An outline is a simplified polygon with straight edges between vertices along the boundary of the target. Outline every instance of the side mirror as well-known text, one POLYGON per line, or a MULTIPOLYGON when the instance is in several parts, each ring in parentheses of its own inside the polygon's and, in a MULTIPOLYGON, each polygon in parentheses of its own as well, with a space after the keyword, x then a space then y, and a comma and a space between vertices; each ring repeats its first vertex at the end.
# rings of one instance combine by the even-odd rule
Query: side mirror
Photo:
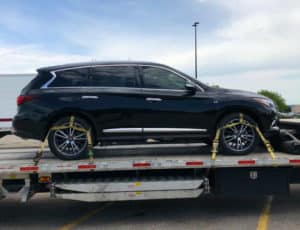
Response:
POLYGON ((195 94, 196 90, 197 90, 195 86, 192 84, 188 82, 189 83, 186 83, 185 87, 189 95, 190 94, 195 94))

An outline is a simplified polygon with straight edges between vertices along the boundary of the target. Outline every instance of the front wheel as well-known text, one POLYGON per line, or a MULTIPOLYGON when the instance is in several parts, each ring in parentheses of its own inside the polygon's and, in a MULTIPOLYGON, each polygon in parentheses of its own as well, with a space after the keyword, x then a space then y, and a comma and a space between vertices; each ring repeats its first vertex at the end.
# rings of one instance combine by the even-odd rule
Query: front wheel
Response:
MULTIPOLYGON (((240 124, 235 126, 222 129, 220 139, 220 146, 222 154, 239 155, 244 155, 253 152, 256 147, 258 143, 258 136, 254 127, 258 124, 250 117, 244 114, 243 118, 246 123, 253 126, 248 126, 244 124, 240 124)), ((240 118, 240 114, 231 114, 224 117, 219 123, 218 127, 224 127, 227 125, 233 124, 239 122, 240 118)))
MULTIPOLYGON (((60 159, 65 160, 71 160, 80 159, 87 156, 87 148, 88 144, 87 137, 87 133, 82 130, 77 130, 73 128, 64 128, 62 129, 54 130, 50 131, 48 138, 48 142, 50 150, 54 155, 60 159)), ((73 125, 78 128, 82 129, 87 130, 91 129, 91 126, 84 120, 80 118, 75 117, 74 123, 73 125)), ((53 124, 53 127, 64 126, 69 126, 70 122, 70 117, 63 117, 53 124)))

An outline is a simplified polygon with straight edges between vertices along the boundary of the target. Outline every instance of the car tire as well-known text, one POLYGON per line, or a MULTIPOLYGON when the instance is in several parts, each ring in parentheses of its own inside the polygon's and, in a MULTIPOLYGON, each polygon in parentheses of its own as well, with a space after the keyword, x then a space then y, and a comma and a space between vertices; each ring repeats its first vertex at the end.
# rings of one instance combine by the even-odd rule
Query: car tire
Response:
MULTIPOLYGON (((49 147, 52 153, 58 158, 64 160, 72 160, 81 159, 87 156, 87 146, 88 148, 87 134, 83 132, 77 130, 66 128, 68 129, 54 130, 50 131, 48 138, 49 147)), ((91 128, 90 124, 86 120, 76 117, 75 116, 74 123, 75 127, 82 128, 86 130, 90 130, 91 128)), ((70 117, 64 117, 59 119, 53 123, 52 127, 59 126, 65 126, 69 125, 70 117)))
MULTIPOLYGON (((220 146, 220 152, 227 155, 245 155, 250 153, 254 151, 258 143, 258 135, 254 127, 248 127, 244 125, 240 125, 230 128, 225 128, 221 130, 219 148, 220 146)), ((225 126, 239 121, 240 117, 240 113, 236 113, 230 114, 222 118, 218 125, 218 129, 225 126)), ((252 126, 257 126, 257 124, 251 117, 247 115, 243 115, 243 119, 249 124, 254 125, 252 126)))

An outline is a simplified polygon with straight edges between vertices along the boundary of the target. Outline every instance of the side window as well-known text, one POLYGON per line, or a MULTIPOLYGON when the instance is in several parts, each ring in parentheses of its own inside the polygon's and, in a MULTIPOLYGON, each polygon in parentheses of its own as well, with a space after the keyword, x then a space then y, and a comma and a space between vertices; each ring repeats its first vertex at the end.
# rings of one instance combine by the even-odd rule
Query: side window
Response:
POLYGON ((54 81, 48 86, 50 87, 71 87, 86 86, 88 81, 88 69, 86 68, 77 68, 79 69, 75 69, 60 71, 56 72, 56 77, 54 81))
POLYGON ((143 67, 143 77, 144 87, 146 88, 167 89, 184 90, 185 88, 186 80, 174 73, 167 70, 162 69, 153 67, 143 67))
POLYGON ((135 67, 129 66, 107 66, 105 67, 97 67, 91 68, 91 83, 93 86, 104 87, 138 87, 137 75, 137 71, 135 67))

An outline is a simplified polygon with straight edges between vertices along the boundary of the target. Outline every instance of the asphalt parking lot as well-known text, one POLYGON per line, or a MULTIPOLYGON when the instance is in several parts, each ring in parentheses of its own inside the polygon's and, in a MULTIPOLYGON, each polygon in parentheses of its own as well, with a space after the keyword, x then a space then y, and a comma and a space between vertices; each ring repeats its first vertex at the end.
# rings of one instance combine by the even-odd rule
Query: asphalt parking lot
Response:
POLYGON ((0 202, 0 229, 61 229, 65 230, 70 229, 131 229, 201 229, 222 230, 226 229, 235 230, 246 229, 244 230, 263 229, 281 230, 284 229, 300 229, 300 186, 293 186, 289 197, 274 197, 272 201, 268 203, 268 198, 237 198, 203 197, 198 199, 186 200, 167 200, 101 203, 87 203, 74 201, 58 200, 49 199, 46 194, 37 195, 28 203, 19 203, 16 197, 11 197, 0 202), (270 212, 265 210, 269 204, 270 212))

